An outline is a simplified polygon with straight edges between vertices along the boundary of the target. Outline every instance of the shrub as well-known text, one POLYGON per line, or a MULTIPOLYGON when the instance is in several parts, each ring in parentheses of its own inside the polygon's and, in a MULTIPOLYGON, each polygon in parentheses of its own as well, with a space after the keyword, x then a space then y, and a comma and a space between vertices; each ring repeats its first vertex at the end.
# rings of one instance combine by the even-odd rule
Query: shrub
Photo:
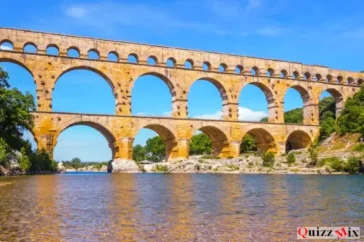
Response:
POLYGON ((349 173, 352 174, 356 174, 364 171, 364 168, 360 159, 360 158, 355 157, 351 157, 345 165, 344 170, 344 171, 349 173))
POLYGON ((360 144, 356 144, 352 149, 352 151, 363 152, 364 152, 364 143, 358 143, 360 144))
POLYGON ((271 167, 273 166, 275 161, 274 156, 274 154, 272 152, 268 151, 269 152, 265 152, 262 156, 263 164, 264 167, 271 167))
POLYGON ((196 164, 194 168, 195 170, 200 171, 201 168, 200 164, 196 164))
POLYGON ((24 148, 21 148, 21 153, 18 158, 19 164, 20 167, 23 172, 28 172, 31 166, 31 163, 29 157, 27 156, 24 148))
POLYGON ((212 155, 204 155, 199 158, 201 159, 220 159, 220 157, 212 155))
POLYGON ((168 173, 170 172, 168 166, 166 165, 158 165, 158 164, 154 166, 153 171, 157 172, 168 173))
POLYGON ((233 165, 227 165, 228 168, 232 171, 234 171, 239 170, 239 166, 233 165))
POLYGON ((254 165, 254 163, 253 162, 249 162, 248 164, 248 168, 252 168, 254 165))
POLYGON ((288 166, 290 166, 296 162, 296 160, 295 153, 292 152, 288 154, 287 159, 288 166))
POLYGON ((335 171, 340 172, 344 170, 344 165, 343 161, 336 157, 328 157, 330 158, 325 158, 321 160, 320 159, 319 166, 328 165, 331 169, 335 171))

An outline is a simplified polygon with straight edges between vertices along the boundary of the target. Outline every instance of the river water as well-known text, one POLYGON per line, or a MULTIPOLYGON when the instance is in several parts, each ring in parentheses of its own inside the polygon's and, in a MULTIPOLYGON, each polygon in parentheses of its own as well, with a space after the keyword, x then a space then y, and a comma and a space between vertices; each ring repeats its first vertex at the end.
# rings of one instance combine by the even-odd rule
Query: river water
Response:
POLYGON ((364 176, 274 175, 189 174, 104 174, 76 173, 72 174, 27 176, 0 178, 0 241, 264 241, 291 241, 296 239, 296 226, 360 226, 363 238, 364 222, 364 176))

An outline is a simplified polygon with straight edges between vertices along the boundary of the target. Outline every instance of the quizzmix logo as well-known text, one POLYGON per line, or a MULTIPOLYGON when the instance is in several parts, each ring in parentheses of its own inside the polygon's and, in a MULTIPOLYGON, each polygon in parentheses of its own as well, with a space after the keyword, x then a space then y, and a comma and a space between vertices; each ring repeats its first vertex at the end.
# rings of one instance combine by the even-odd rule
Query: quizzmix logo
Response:
POLYGON ((297 230, 297 239, 301 240, 302 239, 306 240, 311 239, 344 239, 360 239, 360 227, 298 227, 297 230))

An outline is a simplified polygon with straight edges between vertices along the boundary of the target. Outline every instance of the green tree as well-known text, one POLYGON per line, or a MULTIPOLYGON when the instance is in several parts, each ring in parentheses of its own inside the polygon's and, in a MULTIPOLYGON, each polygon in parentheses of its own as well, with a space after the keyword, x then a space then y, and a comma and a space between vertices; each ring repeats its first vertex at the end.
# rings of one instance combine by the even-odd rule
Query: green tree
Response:
POLYGON ((133 147, 133 160, 139 162, 137 161, 141 161, 145 159, 145 155, 146 155, 145 149, 144 147, 140 145, 137 145, 133 147))
POLYGON ((8 81, 8 77, 7 73, 0 68, 0 129, 1 131, 0 135, 5 141, 11 149, 20 150, 24 143, 22 137, 24 129, 31 129, 33 125, 33 120, 30 111, 34 111, 35 107, 33 97, 31 94, 27 93, 24 96, 19 90, 15 89, 11 89, 8 81))
POLYGON ((329 111, 327 111, 323 113, 322 120, 320 124, 320 135, 319 140, 321 141, 327 138, 333 133, 334 133, 336 129, 334 128, 336 127, 335 120, 332 115, 333 114, 329 111))
POLYGON ((360 91, 346 101, 344 108, 341 113, 341 115, 338 119, 337 123, 338 129, 338 133, 342 134, 349 133, 360 133, 363 137, 364 135, 364 87, 361 87, 360 91))
POLYGON ((78 158, 73 158, 71 161, 71 165, 76 171, 82 167, 81 160, 78 158))
POLYGON ((9 148, 7 144, 4 139, 3 140, 0 136, 0 165, 6 166, 8 162, 9 150, 9 148))
POLYGON ((146 156, 147 159, 157 162, 162 161, 166 154, 165 151, 165 145, 163 141, 159 136, 156 136, 152 138, 147 140, 145 148, 146 156))
POLYGON ((211 142, 209 138, 206 134, 202 133, 196 135, 194 135, 191 140, 189 148, 190 150, 190 155, 194 155, 211 154, 212 150, 212 147, 211 142))
POLYGON ((27 154, 25 148, 23 148, 25 147, 21 148, 21 153, 18 160, 19 161, 19 165, 22 171, 27 172, 28 172, 31 167, 31 164, 30 159, 27 154))
POLYGON ((284 122, 287 123, 291 123, 302 124, 303 122, 303 109, 301 108, 298 108, 291 110, 284 113, 284 122))
POLYGON ((289 167, 290 166, 296 162, 295 152, 294 154, 294 152, 290 152, 287 157, 287 162, 289 167))
POLYGON ((273 153, 269 151, 264 153, 263 153, 261 157, 263 161, 263 166, 266 167, 273 167, 275 162, 275 158, 273 153))
POLYGON ((256 141, 254 137, 252 135, 248 134, 246 134, 243 138, 242 142, 240 146, 240 153, 254 152, 257 151, 256 141))

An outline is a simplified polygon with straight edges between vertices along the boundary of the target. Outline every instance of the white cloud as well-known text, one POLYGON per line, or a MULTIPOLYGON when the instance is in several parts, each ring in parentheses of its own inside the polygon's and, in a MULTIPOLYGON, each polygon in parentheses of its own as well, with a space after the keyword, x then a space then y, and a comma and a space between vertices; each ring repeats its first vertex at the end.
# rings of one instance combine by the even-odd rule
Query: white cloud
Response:
POLYGON ((9 46, 3 45, 1 45, 0 48, 2 50, 13 50, 13 48, 9 46))
POLYGON ((86 12, 85 8, 76 6, 72 6, 70 7, 66 10, 66 14, 69 16, 76 18, 81 18, 86 16, 86 12))
MULTIPOLYGON (((251 121, 253 122, 260 121, 262 118, 267 117, 267 113, 262 111, 254 111, 250 109, 242 107, 239 107, 238 110, 239 116, 239 120, 244 121, 251 121)), ((222 113, 221 111, 217 111, 217 112, 210 114, 204 114, 195 116, 192 118, 209 119, 222 119, 222 113)))

